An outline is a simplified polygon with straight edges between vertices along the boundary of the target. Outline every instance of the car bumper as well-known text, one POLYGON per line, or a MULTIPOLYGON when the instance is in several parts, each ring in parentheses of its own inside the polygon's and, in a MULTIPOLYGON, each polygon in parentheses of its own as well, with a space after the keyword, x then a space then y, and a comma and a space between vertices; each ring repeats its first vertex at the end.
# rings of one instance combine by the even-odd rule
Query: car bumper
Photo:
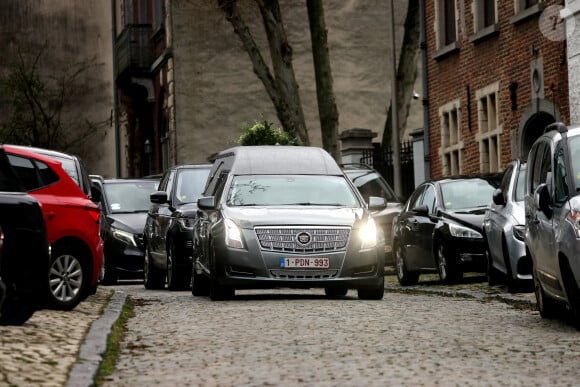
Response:
POLYGON ((447 246, 453 257, 455 257, 456 262, 461 266, 463 271, 486 271, 487 263, 484 252, 485 247, 483 239, 461 238, 450 238, 447 244, 447 246))

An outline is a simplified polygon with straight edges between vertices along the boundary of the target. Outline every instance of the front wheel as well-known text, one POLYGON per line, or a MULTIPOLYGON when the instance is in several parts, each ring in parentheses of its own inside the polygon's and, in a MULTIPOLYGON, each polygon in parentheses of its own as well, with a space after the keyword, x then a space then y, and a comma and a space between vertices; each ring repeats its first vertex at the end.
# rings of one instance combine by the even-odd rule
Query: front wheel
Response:
POLYGON ((175 245, 171 242, 167 250, 167 281, 168 289, 172 291, 186 289, 189 282, 189 279, 185 271, 180 271, 178 266, 176 262, 176 253, 175 245))
POLYGON ((160 270, 153 264, 149 248, 146 243, 144 258, 144 287, 147 289, 163 289, 165 285, 165 277, 164 273, 160 270))
POLYGON ((48 282, 48 307, 60 310, 73 310, 83 299, 87 294, 90 280, 88 258, 77 248, 71 245, 63 245, 54 247, 51 263, 49 267, 48 282))
POLYGON ((450 260, 448 255, 447 250, 441 242, 437 248, 437 266, 440 279, 445 283, 449 284, 457 282, 462 278, 462 274, 455 266, 450 260))
POLYGON ((395 261, 397 278, 401 286, 417 285, 419 277, 420 274, 415 272, 409 272, 407 269, 403 248, 398 242, 395 248, 395 261))
POLYGON ((109 259, 105 256, 103 259, 100 276, 100 283, 104 285, 116 285, 118 282, 118 274, 116 270, 111 263, 109 259))
POLYGON ((191 281, 191 290, 193 296, 209 296, 208 283, 208 279, 202 274, 198 274, 195 268, 195 262, 192 266, 191 281))
POLYGON ((325 292, 326 296, 331 297, 339 297, 346 296, 348 292, 348 288, 344 287, 337 287, 339 288, 333 287, 328 287, 330 288, 325 288, 325 292))
POLYGON ((8 325, 19 326, 23 324, 32 316, 35 311, 35 308, 27 302, 16 295, 10 290, 8 290, 6 298, 1 305, 0 314, 0 325, 8 325))
POLYGON ((209 285, 209 296, 212 301, 221 301, 230 299, 234 297, 235 293, 235 289, 231 287, 220 285, 217 275, 217 267, 213 245, 212 245, 210 249, 212 255, 211 257, 209 285))
POLYGON ((358 288, 358 298, 365 300, 381 300, 384 295, 384 276, 381 276, 376 284, 371 285, 358 288))
POLYGON ((500 274, 498 270, 493 266, 492 258, 490 253, 488 247, 485 247, 484 253, 487 264, 487 275, 488 285, 490 286, 494 286, 499 284, 501 279, 500 278, 500 274))
POLYGON ((546 295, 543 289, 542 285, 537 276, 537 273, 534 268, 533 276, 534 290, 538 309, 541 317, 547 319, 551 319, 556 317, 558 312, 558 306, 556 301, 546 295))

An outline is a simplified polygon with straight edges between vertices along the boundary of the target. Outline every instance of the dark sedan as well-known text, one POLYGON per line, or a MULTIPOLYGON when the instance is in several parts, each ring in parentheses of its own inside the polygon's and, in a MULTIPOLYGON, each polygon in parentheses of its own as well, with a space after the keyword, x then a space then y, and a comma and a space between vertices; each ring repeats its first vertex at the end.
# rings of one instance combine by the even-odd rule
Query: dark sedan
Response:
POLYGON ((148 213, 144 233, 145 241, 144 287, 148 289, 159 289, 164 287, 167 278, 167 285, 170 290, 188 289, 190 283, 192 259, 192 242, 193 222, 197 214, 197 201, 204 189, 211 166, 210 164, 177 165, 167 170, 162 176, 158 191, 151 194, 150 199, 152 204, 148 213))
POLYGON ((401 285, 417 284, 420 273, 438 272, 441 280, 448 283, 457 282, 463 277, 463 273, 469 271, 486 272, 485 247, 482 232, 484 215, 491 202, 493 193, 501 181, 501 175, 495 175, 455 177, 426 182, 417 187, 405 204, 402 211, 394 221, 393 230, 393 244, 397 277, 401 285))
POLYGON ((101 232, 104 245, 104 257, 100 280, 102 284, 110 285, 116 284, 119 278, 128 279, 142 278, 144 257, 143 232, 148 210, 151 206, 149 195, 156 190, 159 183, 158 179, 103 179, 93 176, 93 186, 102 192, 101 209, 102 213, 101 232))

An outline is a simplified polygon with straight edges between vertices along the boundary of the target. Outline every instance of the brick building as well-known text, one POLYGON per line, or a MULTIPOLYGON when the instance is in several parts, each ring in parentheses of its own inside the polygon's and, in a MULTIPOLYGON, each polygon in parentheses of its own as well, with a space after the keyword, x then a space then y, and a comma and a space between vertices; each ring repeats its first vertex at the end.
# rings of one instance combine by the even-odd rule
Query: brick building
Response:
POLYGON ((426 69, 426 101, 428 117, 424 131, 429 141, 428 157, 430 176, 434 178, 453 174, 501 171, 511 159, 526 157, 532 143, 542 132, 546 125, 555 121, 570 122, 566 41, 562 20, 558 15, 561 8, 558 1, 522 0, 435 0, 424 2, 424 18, 425 40, 423 56, 426 69))

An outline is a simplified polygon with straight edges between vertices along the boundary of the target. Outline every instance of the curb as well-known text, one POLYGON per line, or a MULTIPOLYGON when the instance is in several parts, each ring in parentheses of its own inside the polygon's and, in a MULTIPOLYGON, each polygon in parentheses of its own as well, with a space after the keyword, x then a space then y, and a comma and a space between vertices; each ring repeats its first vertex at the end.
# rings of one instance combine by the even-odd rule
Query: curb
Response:
POLYGON ((80 349, 78 359, 69 374, 66 386, 70 387, 89 386, 93 386, 95 377, 101 363, 103 354, 106 350, 107 346, 107 340, 113 325, 119 317, 126 300, 127 294, 122 291, 115 291, 105 308, 103 313, 100 318, 93 322, 80 349))

